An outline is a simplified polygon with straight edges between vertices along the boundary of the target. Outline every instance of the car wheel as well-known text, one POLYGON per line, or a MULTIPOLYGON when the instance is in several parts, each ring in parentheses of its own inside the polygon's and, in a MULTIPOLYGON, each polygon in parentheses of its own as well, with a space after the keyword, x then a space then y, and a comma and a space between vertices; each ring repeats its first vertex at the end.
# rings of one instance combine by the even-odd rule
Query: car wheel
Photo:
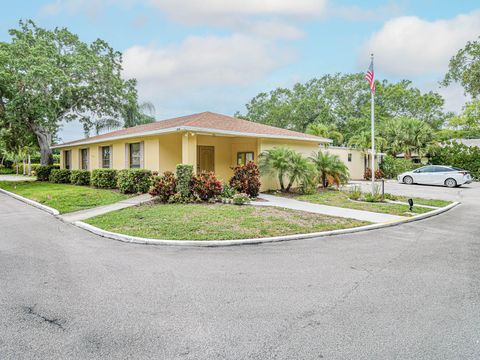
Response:
POLYGON ((408 185, 414 184, 413 183, 413 178, 410 176, 406 176, 403 178, 403 182, 408 185))
POLYGON ((446 186, 450 188, 456 187, 457 185, 457 184, 456 180, 452 179, 453 178, 449 178, 445 180, 445 186, 446 186))

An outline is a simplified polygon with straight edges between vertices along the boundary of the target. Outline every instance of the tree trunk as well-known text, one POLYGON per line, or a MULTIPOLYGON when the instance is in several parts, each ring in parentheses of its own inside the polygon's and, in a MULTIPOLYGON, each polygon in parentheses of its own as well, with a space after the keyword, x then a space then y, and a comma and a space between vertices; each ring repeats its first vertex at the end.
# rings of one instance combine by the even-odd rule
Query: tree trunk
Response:
POLYGON ((25 159, 22 159, 23 173, 24 177, 26 174, 26 164, 25 159))
POLYGON ((281 189, 281 191, 284 191, 285 190, 283 180, 283 174, 279 174, 278 177, 281 189))
POLYGON ((28 176, 31 176, 31 157, 29 153, 28 158, 28 176))
POLYGON ((40 148, 41 158, 41 165, 53 165, 53 158, 52 149, 50 148, 51 142, 51 135, 48 131, 41 127, 36 125, 31 126, 33 132, 36 135, 38 144, 40 148))

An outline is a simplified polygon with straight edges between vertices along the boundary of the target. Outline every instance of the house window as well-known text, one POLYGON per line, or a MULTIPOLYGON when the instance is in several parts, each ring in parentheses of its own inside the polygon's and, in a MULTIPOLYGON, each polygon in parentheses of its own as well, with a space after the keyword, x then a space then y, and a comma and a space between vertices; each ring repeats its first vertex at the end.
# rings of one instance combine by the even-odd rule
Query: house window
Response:
POLYGON ((352 160, 352 154, 350 153, 348 153, 348 162, 351 162, 352 160))
POLYGON ((80 159, 81 169, 86 170, 88 170, 88 149, 81 149, 80 152, 80 159))
POLYGON ((101 147, 101 164, 102 168, 110 168, 111 166, 111 150, 110 146, 105 146, 101 147))
POLYGON ((254 161, 254 153, 252 152, 238 152, 237 155, 237 165, 246 165, 248 162, 253 161, 254 161))
POLYGON ((130 168, 140 168, 141 166, 141 148, 140 143, 133 143, 129 144, 129 152, 130 168))
POLYGON ((66 150, 68 151, 64 151, 64 165, 65 169, 71 169, 71 150, 66 150))

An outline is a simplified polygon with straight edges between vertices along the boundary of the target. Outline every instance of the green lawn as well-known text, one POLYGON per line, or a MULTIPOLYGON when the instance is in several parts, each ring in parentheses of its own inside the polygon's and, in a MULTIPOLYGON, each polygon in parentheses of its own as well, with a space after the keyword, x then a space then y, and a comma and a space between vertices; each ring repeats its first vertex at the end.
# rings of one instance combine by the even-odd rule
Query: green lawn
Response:
POLYGON ((61 213, 66 213, 91 208, 98 206, 114 203, 128 198, 128 195, 124 195, 112 190, 97 189, 84 186, 79 186, 67 184, 55 184, 46 182, 30 181, 14 182, 0 181, 0 187, 8 191, 12 192, 56 209, 61 213))
MULTIPOLYGON (((438 207, 443 207, 453 203, 450 201, 435 199, 431 199, 417 198, 416 197, 412 198, 415 204, 424 205, 438 207)), ((409 197, 403 196, 397 196, 397 201, 407 202, 407 201, 409 197)))
POLYGON ((266 237, 304 233, 315 232, 361 226, 369 223, 360 221, 278 208, 213 204, 155 204, 129 208, 102 215, 86 220, 88 224, 110 231, 135 236, 150 238, 178 240, 221 240, 266 237))
MULTIPOLYGON (((346 192, 333 190, 328 190, 326 191, 322 191, 309 195, 301 195, 294 197, 297 199, 314 203, 340 207, 353 209, 370 211, 380 213, 384 213, 403 216, 410 216, 408 205, 385 203, 370 203, 353 201, 349 199, 346 192)), ((414 207, 412 213, 421 214, 432 210, 431 209, 418 207, 414 207)))

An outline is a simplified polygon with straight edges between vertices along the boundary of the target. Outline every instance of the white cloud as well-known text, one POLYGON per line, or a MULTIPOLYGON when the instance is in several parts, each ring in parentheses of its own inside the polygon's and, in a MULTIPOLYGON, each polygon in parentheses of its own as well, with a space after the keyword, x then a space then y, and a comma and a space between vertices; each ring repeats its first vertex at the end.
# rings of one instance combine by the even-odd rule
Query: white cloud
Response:
POLYGON ((324 12, 326 5, 326 0, 261 0, 204 0, 200 1, 196 0, 149 0, 150 3, 178 20, 193 24, 204 23, 207 21, 221 21, 226 18, 229 19, 241 16, 262 16, 266 15, 294 17, 298 16, 303 17, 308 17, 320 15, 324 12))
POLYGON ((241 34, 234 34, 226 37, 210 36, 204 37, 192 36, 185 39, 182 43, 161 48, 152 45, 148 46, 132 46, 124 52, 124 77, 137 79, 140 93, 144 98, 154 98, 158 100, 179 97, 186 99, 193 94, 218 87, 239 86, 247 86, 267 76, 272 70, 289 62, 293 59, 294 55, 290 51, 280 49, 272 43, 241 34))
POLYGON ((400 17, 387 21, 381 29, 372 35, 363 48, 362 63, 367 59, 370 52, 375 53, 376 63, 376 68, 384 74, 404 76, 437 74, 446 72, 450 58, 470 40, 476 39, 480 33, 480 10, 467 14, 459 15, 451 19, 430 21, 424 20, 414 16, 408 16, 400 17))

